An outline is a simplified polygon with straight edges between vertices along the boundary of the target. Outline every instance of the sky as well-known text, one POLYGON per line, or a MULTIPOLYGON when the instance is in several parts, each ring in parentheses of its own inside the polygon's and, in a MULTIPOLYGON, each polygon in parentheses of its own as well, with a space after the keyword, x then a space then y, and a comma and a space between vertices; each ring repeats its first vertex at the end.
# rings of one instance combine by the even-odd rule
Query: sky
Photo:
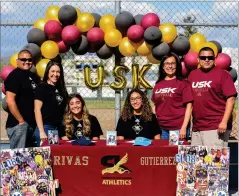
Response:
MULTIPOLYGON (((45 13, 48 7, 52 5, 56 5, 60 6, 65 5, 71 5, 78 8, 84 12, 93 12, 101 14, 99 15, 109 14, 116 15, 115 6, 115 1, 101 1, 96 2, 90 1, 63 1, 33 1, 29 2, 17 1, 11 1, 1 2, 1 29, 0 27, 1 37, 1 57, 9 56, 18 51, 27 44, 26 36, 28 32, 33 26, 24 26, 26 27, 18 26, 2 26, 4 24, 14 24, 19 23, 24 24, 33 24, 37 19, 45 17, 45 13)), ((234 1, 184 1, 186 0, 179 1, 175 1, 130 1, 132 2, 124 1, 121 2, 121 11, 128 11, 134 15, 140 14, 144 14, 152 12, 157 14, 160 18, 161 24, 166 23, 179 24, 183 22, 183 16, 192 15, 196 17, 195 23, 205 24, 209 23, 232 24, 238 24, 238 2, 234 1)), ((216 40, 224 47, 230 47, 237 48, 238 32, 238 27, 231 28, 225 27, 208 27, 204 26, 202 27, 198 27, 198 32, 199 32, 205 35, 208 41, 212 40, 216 40)), ((178 31, 182 30, 179 26, 178 31)))

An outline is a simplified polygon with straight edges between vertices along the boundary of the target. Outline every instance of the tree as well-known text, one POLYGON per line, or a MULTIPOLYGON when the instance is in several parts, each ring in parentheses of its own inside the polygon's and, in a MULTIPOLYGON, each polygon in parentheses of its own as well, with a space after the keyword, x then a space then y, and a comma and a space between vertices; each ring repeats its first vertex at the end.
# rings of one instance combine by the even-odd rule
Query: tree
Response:
MULTIPOLYGON (((197 28, 195 26, 189 25, 191 26, 182 26, 182 27, 184 30, 184 32, 179 35, 182 35, 186 37, 189 38, 192 34, 197 33, 197 28)), ((183 22, 186 23, 194 23, 196 21, 196 17, 194 15, 190 16, 192 15, 187 15, 187 16, 183 18, 183 22)))

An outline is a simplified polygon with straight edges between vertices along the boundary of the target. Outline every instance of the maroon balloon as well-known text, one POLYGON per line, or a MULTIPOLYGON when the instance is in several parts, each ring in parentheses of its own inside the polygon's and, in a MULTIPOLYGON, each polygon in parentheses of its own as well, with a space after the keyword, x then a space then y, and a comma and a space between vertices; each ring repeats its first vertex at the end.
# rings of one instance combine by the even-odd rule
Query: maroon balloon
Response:
POLYGON ((142 17, 141 24, 141 25, 144 29, 148 29, 146 28, 153 26, 159 27, 160 23, 160 20, 158 16, 156 15, 158 14, 153 13, 149 13, 145 15, 142 17))
POLYGON ((188 69, 190 70, 197 69, 198 63, 198 54, 195 52, 190 51, 190 52, 187 53, 184 57, 184 62, 187 68, 188 69))
POLYGON ((189 73, 186 67, 184 62, 183 61, 181 62, 182 68, 182 73, 185 78, 188 74, 189 73))
POLYGON ((5 66, 4 66, 1 71, 1 76, 2 80, 5 80, 8 76, 15 68, 13 66, 9 65, 5 66))
POLYGON ((73 25, 69 25, 63 28, 61 36, 62 36, 62 40, 67 44, 73 44, 77 43, 77 42, 79 39, 81 35, 79 29, 75 26, 73 25))
POLYGON ((134 25, 130 27, 127 32, 127 37, 133 42, 137 42, 141 41, 144 37, 144 30, 142 26, 138 25, 134 25))
POLYGON ((224 53, 218 53, 218 56, 216 57, 215 64, 217 67, 228 70, 231 64, 231 60, 230 56, 224 53))
POLYGON ((70 50, 70 46, 66 44, 62 39, 61 41, 57 42, 57 44, 59 48, 59 52, 62 53, 68 52, 70 50))
POLYGON ((87 33, 87 38, 90 43, 95 43, 104 42, 104 34, 103 30, 98 27, 94 27, 90 29, 87 33))
POLYGON ((4 94, 6 94, 5 90, 5 86, 3 82, 2 85, 1 89, 4 94))
POLYGON ((50 20, 48 21, 47 21, 44 27, 44 31, 48 38, 52 40, 57 40, 61 39, 62 27, 62 25, 60 24, 61 23, 55 20, 50 20))

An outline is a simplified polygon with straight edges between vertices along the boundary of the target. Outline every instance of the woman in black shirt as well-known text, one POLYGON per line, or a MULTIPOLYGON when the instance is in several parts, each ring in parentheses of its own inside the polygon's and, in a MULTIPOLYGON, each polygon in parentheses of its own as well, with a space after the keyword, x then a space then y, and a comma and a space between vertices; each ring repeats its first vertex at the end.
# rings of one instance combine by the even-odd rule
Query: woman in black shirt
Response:
POLYGON ((86 107, 86 105, 84 99, 78 94, 72 94, 74 95, 70 95, 67 106, 67 110, 64 116, 64 122, 65 128, 62 133, 61 135, 63 140, 75 139, 79 139, 83 136, 85 137, 89 137, 90 139, 97 140, 99 139, 100 135, 103 135, 103 133, 100 125, 96 117, 92 115, 90 115, 86 107))
POLYGON ((55 130, 55 129, 59 131, 62 124, 64 114, 66 106, 66 103, 68 95, 66 89, 64 79, 63 69, 61 64, 57 62, 49 61, 46 67, 45 73, 41 84, 37 86, 35 94, 34 108, 35 112, 35 116, 37 124, 37 129, 36 127, 35 134, 36 146, 40 146, 41 141, 47 140, 48 136, 48 130, 55 130))
POLYGON ((145 137, 149 139, 160 139, 160 129, 157 120, 156 116, 153 114, 152 109, 148 100, 144 92, 143 92, 139 89, 132 89, 128 94, 119 120, 116 128, 117 134, 119 140, 128 139, 134 139, 137 137, 145 137))

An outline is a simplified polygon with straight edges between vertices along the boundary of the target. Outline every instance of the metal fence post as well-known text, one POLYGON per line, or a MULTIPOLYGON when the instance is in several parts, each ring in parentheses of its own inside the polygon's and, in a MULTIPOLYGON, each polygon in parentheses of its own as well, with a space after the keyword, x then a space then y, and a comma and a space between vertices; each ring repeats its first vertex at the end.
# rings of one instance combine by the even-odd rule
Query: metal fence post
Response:
MULTIPOLYGON (((121 104, 121 91, 115 91, 115 127, 117 126, 118 120, 120 116, 121 104)), ((115 1, 115 14, 118 15, 116 14, 120 13, 121 6, 121 2, 119 1, 115 1)), ((115 65, 120 65, 121 61, 121 58, 119 56, 115 56, 115 65)))

